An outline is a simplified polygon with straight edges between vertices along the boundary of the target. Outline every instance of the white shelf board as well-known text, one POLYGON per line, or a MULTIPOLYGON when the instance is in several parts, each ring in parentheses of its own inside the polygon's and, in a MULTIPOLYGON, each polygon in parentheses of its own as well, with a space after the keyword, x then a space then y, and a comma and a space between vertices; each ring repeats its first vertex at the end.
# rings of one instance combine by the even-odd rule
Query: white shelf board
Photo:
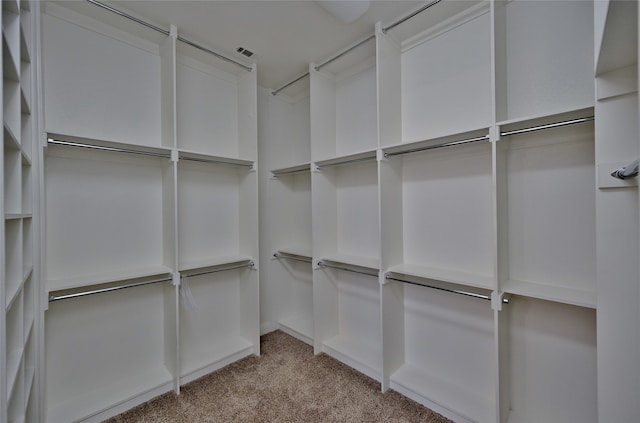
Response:
POLYGON ((337 157, 313 162, 318 168, 351 164, 355 164, 368 161, 375 161, 377 158, 377 150, 370 150, 361 152, 337 157))
POLYGON ((486 422, 495 421, 494 411, 495 406, 493 398, 481 396, 490 392, 477 392, 469 390, 463 383, 456 384, 450 379, 437 376, 420 367, 411 364, 405 363, 390 376, 390 388, 404 394, 408 391, 458 415, 469 421, 486 422))
POLYGON ((574 288, 559 286, 554 286, 532 282, 513 280, 507 280, 501 288, 502 292, 519 295, 578 306, 595 309, 596 307, 596 295, 595 291, 583 290, 574 288))
POLYGON ((379 258, 359 256, 337 253, 323 256, 319 261, 324 261, 359 267, 372 269, 378 271, 379 269, 379 258))
POLYGON ((165 387, 169 390, 173 385, 173 378, 164 365, 159 365, 142 374, 135 374, 128 378, 119 380, 109 385, 96 384, 96 389, 90 392, 84 391, 62 403, 54 404, 49 403, 46 412, 46 423, 78 422, 121 404, 134 399, 154 390, 165 387))
POLYGON ((32 164, 32 160, 29 152, 23 148, 21 149, 21 153, 22 161, 23 165, 31 166, 32 164))
POLYGON ((236 264, 240 265, 245 263, 254 262, 254 258, 247 256, 231 256, 227 257, 214 257, 208 260, 205 260, 180 263, 178 271, 187 273, 200 270, 236 264))
POLYGON ((459 141, 486 136, 489 134, 489 128, 481 128, 474 130, 465 132, 426 139, 422 140, 415 140, 403 141, 402 143, 383 147, 383 152, 386 154, 396 154, 410 152, 413 150, 427 149, 459 141))
POLYGON ((29 31, 30 22, 28 20, 31 15, 27 14, 21 13, 20 18, 20 53, 22 62, 31 62, 31 46, 29 37, 31 35, 29 31))
POLYGON ((35 318, 32 312, 30 316, 25 316, 25 318, 23 322, 24 328, 23 327, 24 333, 24 335, 25 345, 32 334, 35 324, 35 318))
POLYGON ((311 260, 312 258, 312 249, 307 247, 293 246, 286 247, 277 249, 277 252, 283 254, 296 256, 304 258, 311 260))
POLYGON ((274 177, 283 177, 288 176, 299 173, 306 172, 310 172, 311 167, 311 163, 307 162, 302 164, 281 168, 274 169, 270 170, 274 177))
POLYGON ((380 381, 382 368, 382 353, 380 345, 368 345, 360 340, 350 336, 339 334, 323 342, 323 352, 374 379, 380 381))
POLYGON ((12 128, 8 125, 6 121, 4 123, 4 142, 5 148, 8 148, 18 150, 20 149, 20 144, 16 135, 12 128))
POLYGON ((310 345, 313 345, 313 319, 309 316, 301 314, 296 314, 281 319, 278 323, 281 330, 286 333, 310 345))
POLYGON ((88 148, 95 147, 102 147, 110 149, 123 150, 129 150, 144 153, 154 154, 166 156, 171 156, 172 149, 168 148, 125 143, 111 140, 102 140, 79 137, 71 135, 52 132, 48 132, 47 137, 51 139, 73 143, 78 145, 78 147, 84 147, 88 148))
POLYGON ((492 276, 476 274, 450 269, 443 269, 414 264, 405 263, 398 265, 388 268, 387 273, 395 273, 419 278, 432 280, 485 289, 494 289, 495 284, 495 280, 492 276))
POLYGON ((24 284, 33 272, 33 265, 27 265, 23 267, 23 273, 22 282, 13 284, 7 283, 6 286, 6 309, 10 309, 22 290, 24 284))
POLYGON ((181 378, 191 380, 214 371, 253 353, 254 346, 250 341, 243 337, 239 336, 230 336, 228 337, 215 339, 215 344, 210 346, 210 348, 193 351, 187 349, 181 346, 182 350, 180 354, 181 364, 181 378))
POLYGON ((240 166, 253 167, 255 162, 254 160, 250 160, 238 158, 231 157, 219 156, 203 153, 181 149, 179 151, 179 156, 181 159, 205 162, 213 162, 221 164, 235 165, 240 166))
POLYGON ((58 291, 79 288, 89 286, 126 281, 143 278, 157 277, 171 275, 172 273, 171 269, 165 266, 153 266, 151 267, 125 270, 100 274, 76 276, 62 279, 48 279, 47 284, 48 292, 58 291))
POLYGON ((560 109, 539 114, 506 120, 497 122, 497 125, 500 129, 500 131, 508 131, 522 129, 535 126, 555 123, 563 121, 593 116, 594 114, 594 109, 593 104, 587 104, 577 108, 565 109, 560 109))
POLYGON ((9 46, 9 43, 7 39, 3 30, 3 79, 7 79, 15 82, 19 82, 19 70, 18 63, 14 55, 9 46))
POLYGON ((7 281, 5 289, 6 295, 5 309, 10 309, 15 301, 18 297, 21 291, 22 287, 22 283, 14 283, 12 284, 7 281))
POLYGON ((31 115, 31 108, 30 101, 29 97, 27 93, 25 93, 25 87, 21 85, 20 93, 21 101, 21 112, 22 114, 31 115))
POLYGON ((604 23, 604 29, 601 39, 596 39, 596 53, 598 56, 596 59, 596 75, 598 75, 636 63, 638 58, 637 38, 638 30, 637 7, 637 2, 631 1, 607 1, 607 8, 606 19, 604 23))
POLYGON ((9 398, 12 396, 12 393, 16 386, 18 378, 18 374, 21 366, 21 363, 23 358, 24 348, 19 348, 7 351, 7 368, 6 366, 7 374, 7 394, 9 398))
POLYGON ((30 393, 35 381, 35 363, 32 363, 32 365, 25 368, 25 390, 24 390, 26 397, 27 401, 24 401, 28 404, 29 397, 29 393, 30 393))
POLYGON ((5 220, 17 220, 22 219, 29 218, 33 217, 31 213, 6 213, 5 216, 5 220))

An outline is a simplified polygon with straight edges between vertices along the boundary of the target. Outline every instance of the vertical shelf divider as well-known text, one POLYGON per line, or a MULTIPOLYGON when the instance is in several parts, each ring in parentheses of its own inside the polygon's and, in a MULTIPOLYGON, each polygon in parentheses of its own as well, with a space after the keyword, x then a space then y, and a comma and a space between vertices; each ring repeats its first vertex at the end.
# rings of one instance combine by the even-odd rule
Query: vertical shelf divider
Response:
POLYGON ((180 359, 179 336, 179 293, 178 260, 177 185, 177 132, 176 95, 176 50, 177 28, 171 24, 168 37, 160 47, 161 98, 162 130, 162 145, 172 149, 170 162, 163 171, 163 252, 164 256, 163 264, 172 271, 173 283, 164 285, 164 299, 165 361, 168 368, 173 377, 174 393, 180 394, 180 359))

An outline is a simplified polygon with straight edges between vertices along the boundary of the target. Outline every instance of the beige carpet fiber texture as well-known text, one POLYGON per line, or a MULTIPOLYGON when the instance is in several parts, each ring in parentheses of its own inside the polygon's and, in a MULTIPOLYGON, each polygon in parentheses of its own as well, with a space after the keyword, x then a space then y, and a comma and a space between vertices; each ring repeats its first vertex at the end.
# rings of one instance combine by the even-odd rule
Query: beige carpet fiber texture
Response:
POLYGON ((450 422, 446 418, 395 392, 381 393, 379 383, 324 354, 314 355, 312 347, 280 331, 276 331, 261 337, 261 357, 248 357, 182 387, 181 394, 167 393, 107 421, 109 423, 165 423, 248 422, 405 422, 440 423, 450 422))

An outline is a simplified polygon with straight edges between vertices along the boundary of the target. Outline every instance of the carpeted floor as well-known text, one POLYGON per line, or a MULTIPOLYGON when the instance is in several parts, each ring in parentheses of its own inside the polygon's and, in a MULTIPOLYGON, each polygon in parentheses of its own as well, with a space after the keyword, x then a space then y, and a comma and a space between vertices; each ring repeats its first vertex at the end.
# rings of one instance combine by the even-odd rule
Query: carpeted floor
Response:
POLYGON ((381 393, 379 383, 324 354, 314 356, 312 347, 280 331, 276 331, 261 337, 261 357, 251 356, 184 386, 179 397, 170 392, 107 421, 109 423, 166 423, 245 422, 407 422, 440 423, 450 422, 446 418, 395 392, 381 393))

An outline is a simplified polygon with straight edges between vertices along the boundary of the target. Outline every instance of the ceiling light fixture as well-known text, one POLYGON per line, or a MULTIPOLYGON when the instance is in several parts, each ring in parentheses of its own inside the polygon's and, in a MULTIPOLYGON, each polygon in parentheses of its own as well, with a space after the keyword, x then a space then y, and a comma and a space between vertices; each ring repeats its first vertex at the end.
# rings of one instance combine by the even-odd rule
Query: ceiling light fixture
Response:
POLYGON ((335 0, 315 0, 316 3, 332 15, 338 19, 345 23, 351 23, 366 13, 370 4, 369 0, 343 0, 339 1, 335 0))

